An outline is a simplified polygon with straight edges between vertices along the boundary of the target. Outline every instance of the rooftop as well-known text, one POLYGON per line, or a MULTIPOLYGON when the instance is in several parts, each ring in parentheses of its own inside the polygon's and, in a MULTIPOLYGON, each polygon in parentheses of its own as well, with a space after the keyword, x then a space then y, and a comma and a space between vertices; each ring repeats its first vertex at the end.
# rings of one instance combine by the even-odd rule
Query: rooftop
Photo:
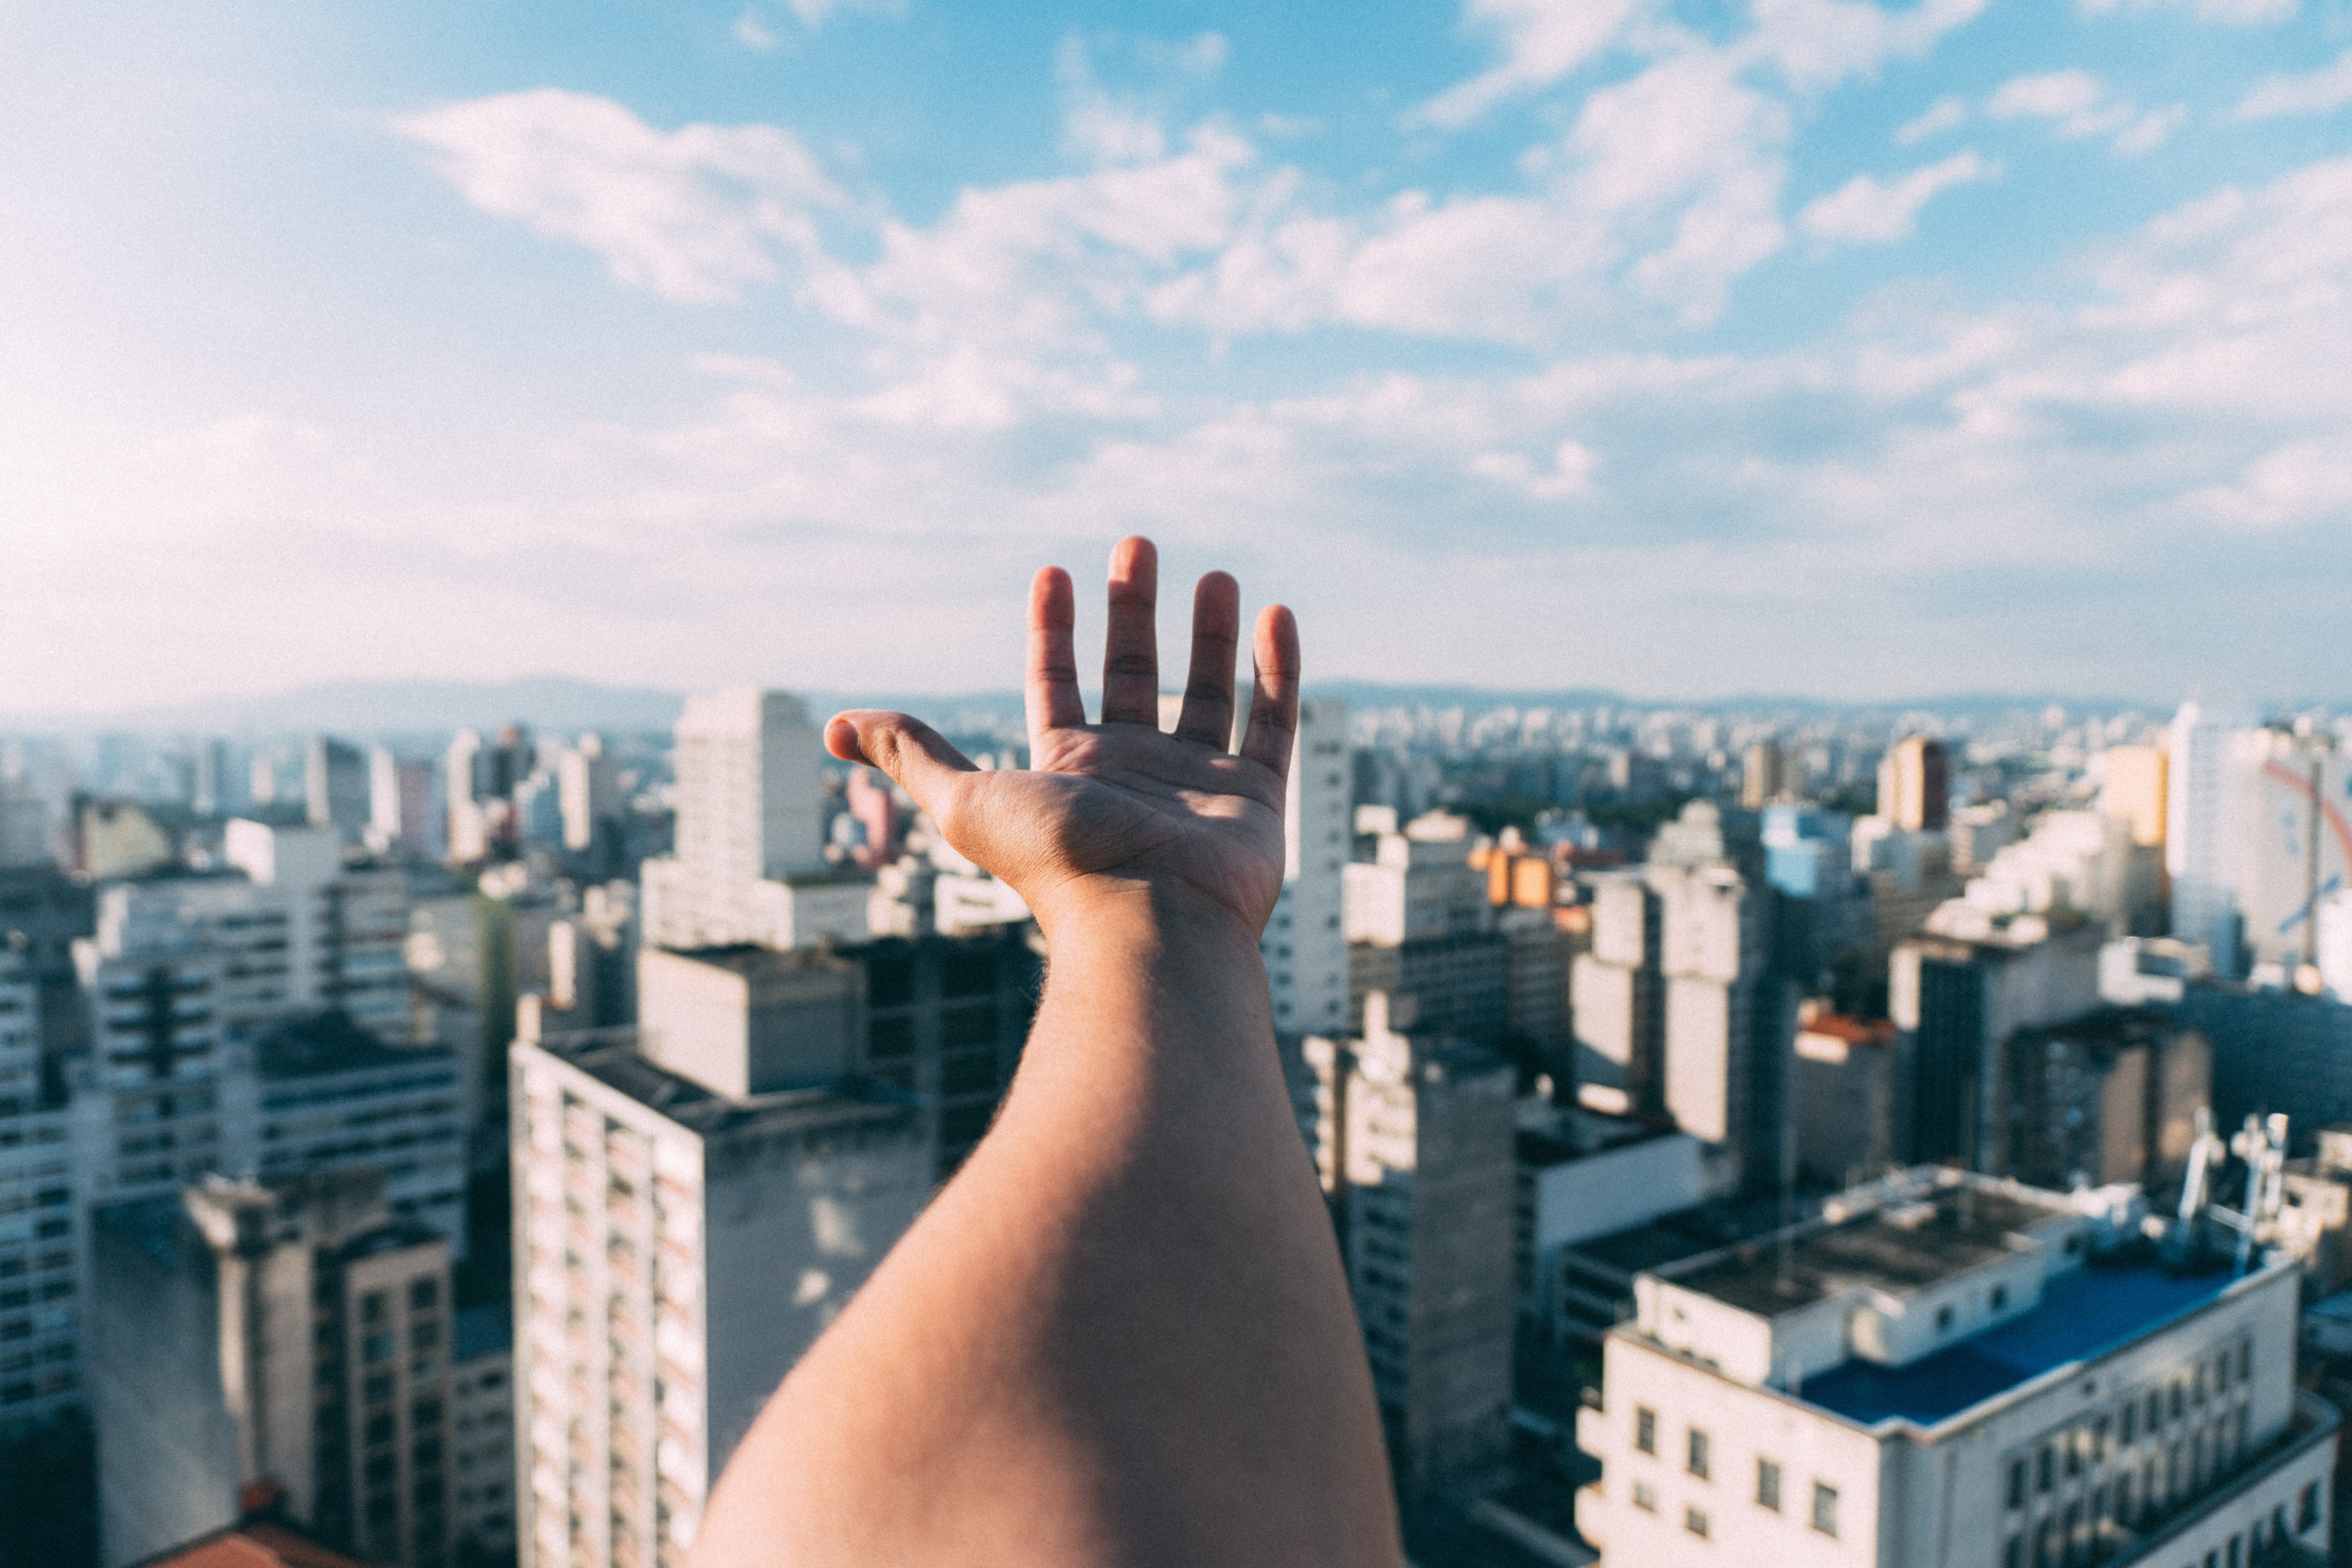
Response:
POLYGON ((2118 1263, 2095 1262, 2049 1279, 2035 1310, 1899 1369, 1855 1358, 1805 1382, 1797 1393, 1805 1402, 1863 1424, 1900 1417, 1926 1426, 2055 1369, 2116 1349, 2218 1298, 2232 1282, 2229 1270, 2217 1265, 2201 1273, 2176 1273, 2143 1258, 2118 1263))
POLYGON ((543 1049, 608 1086, 704 1137, 753 1130, 773 1132, 818 1130, 859 1122, 885 1124, 909 1117, 917 1102, 911 1094, 869 1079, 850 1077, 823 1086, 792 1089, 732 1099, 646 1060, 638 1051, 635 1029, 592 1030, 570 1041, 558 1035, 541 1041, 543 1049))
POLYGON ((1780 1238, 1741 1244, 1670 1276, 1676 1286, 1713 1297, 1740 1310, 1769 1317, 1855 1288, 1905 1297, 1954 1275, 2000 1259, 2012 1250, 2011 1237, 2073 1210, 2032 1203, 1984 1184, 1967 1183, 1931 1190, 1914 1200, 1874 1208, 1861 1216, 1780 1238))

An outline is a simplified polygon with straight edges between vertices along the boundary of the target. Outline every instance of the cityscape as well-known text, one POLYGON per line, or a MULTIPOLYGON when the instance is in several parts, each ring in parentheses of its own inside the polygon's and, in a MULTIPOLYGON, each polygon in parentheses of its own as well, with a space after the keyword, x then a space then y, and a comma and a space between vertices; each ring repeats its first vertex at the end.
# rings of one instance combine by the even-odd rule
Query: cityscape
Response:
MULTIPOLYGON (((1808 1562, 1847 1542, 1880 1563, 2326 1562, 2337 1527, 2336 1412, 2352 1393, 2352 716, 2068 708, 1769 711, 1590 700, 1433 703, 1360 686, 1304 703, 1290 781, 1288 874, 1263 945, 1283 1068, 1354 1294, 1413 1563, 1697 1562, 1727 1544, 1808 1562)), ((752 687, 686 695, 668 732, 457 728, 444 737, 12 735, 0 758, 0 913, 8 1094, 0 1102, 0 1512, 8 1563, 165 1563, 225 1532, 288 1532, 380 1568, 682 1562, 712 1484, 765 1398, 984 1134, 1020 1061, 1045 954, 1021 896, 961 856, 887 777, 828 757, 803 698, 752 687)), ((982 696, 939 707, 983 766, 1024 766, 1017 718, 982 696)))
POLYGON ((1215 0, 577 0, 564 7, 271 0, 86 7, 0 5, 0 1568, 682 1568, 746 1561, 740 1477, 863 1478, 961 1545, 1055 1446, 939 1442, 993 1478, 956 1500, 870 1447, 908 1388, 929 1443, 997 1311, 1158 1448, 1067 1447, 1110 1479, 1391 1567, 1570 1568, 1746 1562, 1833 1568, 2247 1568, 2352 1561, 2352 11, 2340 0, 1394 0, 1276 8, 1215 0), (1231 617, 1255 709, 1171 799, 1220 790, 1236 893, 1154 929, 1193 969, 1067 939, 1054 886, 998 859, 957 802, 1089 798, 1055 737, 1168 758, 1227 734, 1213 656, 1231 617), (1127 1119, 1198 1135, 1139 1155, 1091 1121, 1034 1110, 1064 1047, 1142 992, 1146 1062, 1174 1025, 1273 1045, 1188 1064, 1215 1113, 1127 1119), (1043 1184, 983 1185, 1040 1123, 1099 1168, 1195 1177, 1248 1216, 1148 1192, 1094 1230, 1159 1266, 1057 1319, 1025 1294, 1066 1241, 1043 1184), (1139 571, 1195 588, 1195 669, 1180 680, 1134 620, 1139 571), (908 712, 980 769, 944 796, 852 721, 908 712), (1266 1268, 1241 1334, 1200 1304, 1266 1268), (773 1418, 866 1343, 808 1425, 773 1418), (910 1266, 940 1234, 995 1275, 910 1266), (1271 760, 1287 750, 1276 897, 1271 760), (1202 1441, 1187 1399, 1250 1441, 1202 1441), (858 1337, 907 1299, 901 1339, 858 1337))

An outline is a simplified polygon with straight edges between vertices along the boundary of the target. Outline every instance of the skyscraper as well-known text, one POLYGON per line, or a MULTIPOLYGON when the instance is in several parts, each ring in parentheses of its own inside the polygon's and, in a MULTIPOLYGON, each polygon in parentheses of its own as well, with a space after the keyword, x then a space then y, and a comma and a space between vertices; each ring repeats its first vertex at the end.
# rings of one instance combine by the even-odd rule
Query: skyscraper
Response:
POLYGON ((1331 1032, 1346 1028, 1349 1002, 1348 940, 1342 930, 1342 877, 1350 854, 1349 721, 1346 705, 1333 699, 1300 703, 1297 740, 1286 783, 1285 881, 1262 942, 1277 1033, 1295 1035, 1331 1032))
POLYGON ((45 1092, 38 984, 16 952, 0 945, 0 1440, 22 1437, 81 1401, 77 1329, 83 1292, 83 1215, 74 1201, 68 1113, 45 1092))
POLYGON ((447 1243, 433 1231, 390 1215, 374 1173, 354 1172, 269 1184, 213 1177, 184 1191, 101 1208, 92 1219, 91 1407, 100 1447, 101 1532, 110 1563, 130 1563, 236 1521, 241 1489, 261 1480, 276 1484, 294 1516, 385 1568, 443 1568, 449 1553, 447 1429, 450 1287, 447 1243))
POLYGON ((919 1213, 932 1186, 932 1142, 913 1097, 845 1074, 855 1043, 829 980, 846 978, 821 954, 740 951, 709 955, 648 954, 641 986, 644 1028, 516 1043, 512 1068, 519 1548, 524 1568, 679 1564, 692 1543, 710 1487, 769 1394, 919 1213))
POLYGON ((654 945, 688 950, 745 942, 787 950, 820 940, 863 941, 867 934, 868 884, 835 881, 824 855, 823 742, 801 700, 783 692, 746 688, 690 697, 676 726, 677 826, 675 855, 644 863, 641 918, 646 940, 654 945))
POLYGON ((1413 1036, 1391 1027, 1389 998, 1377 994, 1367 1002, 1364 1034, 1344 1047, 1320 1036, 1308 1042, 1309 1055, 1326 1079, 1326 1124, 1317 1134, 1323 1163, 1331 1170, 1349 1273, 1401 1493, 1409 1498, 1481 1484, 1498 1472, 1507 1458, 1516 1284, 1517 1168, 1513 1070, 1497 1057, 1436 1036, 1413 1036))
POLYGON ((308 821, 314 826, 333 827, 345 843, 358 844, 370 821, 370 772, 367 755, 356 747, 332 736, 318 735, 311 738, 305 750, 305 804, 308 821))
POLYGON ((1914 832, 1944 830, 1948 821, 1949 760, 1944 743, 1925 735, 1911 735, 1895 743, 1882 762, 1878 777, 1877 815, 1891 820, 1897 829, 1914 832))
POLYGON ((2166 867, 2171 883, 2171 935, 2209 947, 2215 973, 2231 978, 2242 973, 2243 924, 2239 909, 2236 879, 2239 771, 2232 757, 2234 727, 2193 700, 2183 703, 2171 722, 2168 745, 2166 867))

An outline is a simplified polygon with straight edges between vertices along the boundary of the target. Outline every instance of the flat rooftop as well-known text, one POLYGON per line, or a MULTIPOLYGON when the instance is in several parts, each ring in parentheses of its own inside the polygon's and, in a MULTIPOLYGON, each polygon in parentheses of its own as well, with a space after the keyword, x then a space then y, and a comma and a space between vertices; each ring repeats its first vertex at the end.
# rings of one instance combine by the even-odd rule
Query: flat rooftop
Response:
POLYGON ((2035 1310, 1906 1366, 1895 1368, 1854 1358, 1790 1391, 1808 1403, 1867 1426, 1893 1416, 1928 1426, 2061 1366, 2095 1357, 2121 1346, 2212 1300, 2232 1283, 2231 1270, 2216 1263, 2206 1273, 2175 1273, 2145 1259, 2121 1264, 2094 1262, 2050 1279, 2035 1310))
POLYGON ((748 1131, 789 1132, 845 1126, 863 1121, 878 1125, 910 1118, 918 1103, 912 1094, 872 1079, 852 1076, 824 1086, 791 1089, 735 1099, 716 1092, 696 1081, 648 1061, 638 1051, 633 1029, 591 1031, 584 1045, 570 1046, 559 1036, 541 1041, 541 1047, 614 1089, 704 1137, 748 1131))
POLYGON ((1925 1192, 1914 1202, 1888 1204, 1856 1218, 1785 1238, 1764 1238, 1733 1247, 1719 1256, 1670 1275, 1672 1283, 1758 1315, 1774 1316, 1851 1289, 1866 1289, 1900 1298, 2011 1254, 2014 1237, 2072 1210, 2038 1205, 1969 1183, 1925 1192))

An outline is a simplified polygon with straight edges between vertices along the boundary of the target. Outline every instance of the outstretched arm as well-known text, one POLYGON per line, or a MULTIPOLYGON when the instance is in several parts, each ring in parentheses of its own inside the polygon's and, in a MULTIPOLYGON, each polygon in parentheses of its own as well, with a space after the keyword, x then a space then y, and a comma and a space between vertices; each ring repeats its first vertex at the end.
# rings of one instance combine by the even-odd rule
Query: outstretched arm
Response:
POLYGON ((1269 608, 1255 630, 1255 690, 1241 752, 1229 753, 1239 616, 1234 580, 1213 573, 1196 592, 1191 674, 1176 733, 1158 731, 1153 547, 1129 539, 1113 554, 1102 722, 1085 723, 1072 652, 1072 586, 1058 569, 1041 571, 1033 588, 1027 687, 1032 768, 981 773, 929 728, 899 714, 857 710, 832 721, 827 743, 884 768, 931 814, 950 843, 1024 894, 1050 943, 1047 982, 1026 1053, 996 1126, 771 1401, 733 1458, 707 1512, 698 1564, 1077 1564, 1393 1565, 1401 1561, 1382 1443, 1360 1331, 1276 1059, 1258 939, 1282 883, 1284 781, 1296 725, 1298 644, 1288 612, 1269 608))

